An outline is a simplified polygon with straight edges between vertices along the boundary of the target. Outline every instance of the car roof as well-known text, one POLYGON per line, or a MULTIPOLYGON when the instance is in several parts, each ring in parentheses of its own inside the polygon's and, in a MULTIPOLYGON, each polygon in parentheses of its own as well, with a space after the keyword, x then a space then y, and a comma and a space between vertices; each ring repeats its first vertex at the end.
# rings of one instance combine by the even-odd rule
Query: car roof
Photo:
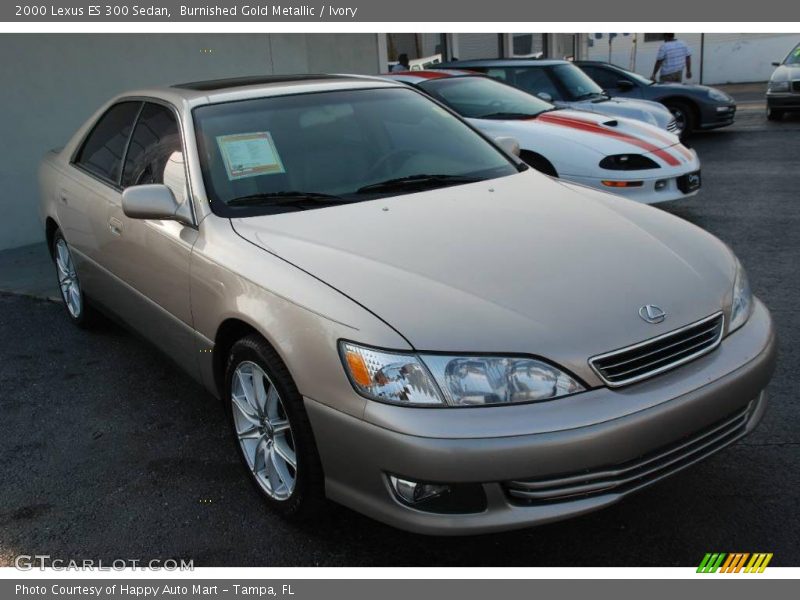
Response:
POLYGON ((444 68, 448 69, 457 68, 465 68, 491 66, 498 67, 518 67, 520 66, 543 67, 565 64, 571 64, 570 61, 554 59, 509 58, 503 58, 501 59, 486 59, 460 60, 437 64, 437 68, 444 68))
POLYGON ((398 86, 402 84, 373 76, 338 74, 293 74, 291 75, 261 75, 200 81, 128 91, 116 98, 145 97, 160 98, 177 104, 186 103, 190 106, 207 103, 212 103, 281 95, 398 86))
POLYGON ((625 69, 624 68, 614 64, 607 61, 587 60, 575 60, 574 63, 580 65, 580 64, 595 65, 599 65, 612 67, 621 69, 625 69))
POLYGON ((223 90, 228 90, 235 88, 250 86, 264 86, 268 85, 307 81, 314 81, 338 79, 350 79, 345 75, 319 74, 297 74, 293 75, 260 75, 218 79, 198 81, 178 84, 173 84, 171 87, 204 92, 223 90))

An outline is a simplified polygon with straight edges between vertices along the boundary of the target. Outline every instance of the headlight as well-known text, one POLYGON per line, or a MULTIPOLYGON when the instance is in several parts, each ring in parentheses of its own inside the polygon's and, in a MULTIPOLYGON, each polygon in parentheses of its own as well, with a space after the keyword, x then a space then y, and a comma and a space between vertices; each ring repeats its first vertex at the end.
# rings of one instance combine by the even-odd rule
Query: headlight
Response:
POLYGON ((403 354, 366 348, 347 342, 341 342, 340 348, 345 368, 356 391, 371 399, 398 404, 467 406, 509 404, 546 400, 583 391, 583 386, 573 378, 559 369, 540 360, 522 357, 421 355, 403 354))
POLYGON ((730 318, 729 333, 741 327, 748 319, 752 310, 753 300, 751 291, 746 273, 740 263, 737 263, 737 271, 733 288, 730 318))
POLYGON ((715 89, 711 88, 713 89, 708 90, 708 96, 712 99, 716 101, 723 102, 729 102, 733 99, 730 96, 720 90, 715 89))
POLYGON ((398 404, 429 405, 443 405, 442 397, 426 368, 415 355, 395 353, 357 346, 350 343, 340 342, 340 351, 346 371, 354 388, 363 396, 376 400, 398 404))
POLYGON ((789 92, 789 80, 784 81, 770 81, 768 84, 768 92, 789 92))
POLYGON ((600 161, 599 166, 604 169, 611 170, 643 170, 660 168, 656 162, 645 156, 638 154, 622 154, 607 156, 600 161))

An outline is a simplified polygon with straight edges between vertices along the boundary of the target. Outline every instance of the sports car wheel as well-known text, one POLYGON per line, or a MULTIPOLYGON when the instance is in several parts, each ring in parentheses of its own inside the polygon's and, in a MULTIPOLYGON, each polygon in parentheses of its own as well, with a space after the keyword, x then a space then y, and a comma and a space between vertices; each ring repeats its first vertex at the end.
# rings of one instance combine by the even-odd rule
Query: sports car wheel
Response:
POLYGON ((691 107, 684 102, 676 101, 672 101, 666 105, 669 110, 675 119, 677 127, 676 135, 682 138, 692 133, 695 127, 695 120, 694 113, 691 107))

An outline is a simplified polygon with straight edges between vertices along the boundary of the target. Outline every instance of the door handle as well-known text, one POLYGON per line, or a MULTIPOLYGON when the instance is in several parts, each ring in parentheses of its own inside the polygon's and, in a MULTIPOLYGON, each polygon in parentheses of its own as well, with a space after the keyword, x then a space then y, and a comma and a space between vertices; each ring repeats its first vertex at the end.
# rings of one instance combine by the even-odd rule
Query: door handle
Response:
POLYGON ((111 217, 108 223, 111 233, 118 236, 122 234, 122 222, 118 219, 114 217, 111 217))

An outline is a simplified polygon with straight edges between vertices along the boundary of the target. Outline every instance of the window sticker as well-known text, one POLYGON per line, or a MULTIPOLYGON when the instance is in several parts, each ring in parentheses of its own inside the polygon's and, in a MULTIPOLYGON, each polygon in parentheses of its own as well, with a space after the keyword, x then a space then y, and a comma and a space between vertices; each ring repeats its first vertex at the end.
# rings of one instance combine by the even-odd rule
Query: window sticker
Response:
POLYGON ((285 173, 285 169, 269 132, 253 132, 220 136, 216 138, 224 161, 228 177, 231 180, 270 174, 285 173))

